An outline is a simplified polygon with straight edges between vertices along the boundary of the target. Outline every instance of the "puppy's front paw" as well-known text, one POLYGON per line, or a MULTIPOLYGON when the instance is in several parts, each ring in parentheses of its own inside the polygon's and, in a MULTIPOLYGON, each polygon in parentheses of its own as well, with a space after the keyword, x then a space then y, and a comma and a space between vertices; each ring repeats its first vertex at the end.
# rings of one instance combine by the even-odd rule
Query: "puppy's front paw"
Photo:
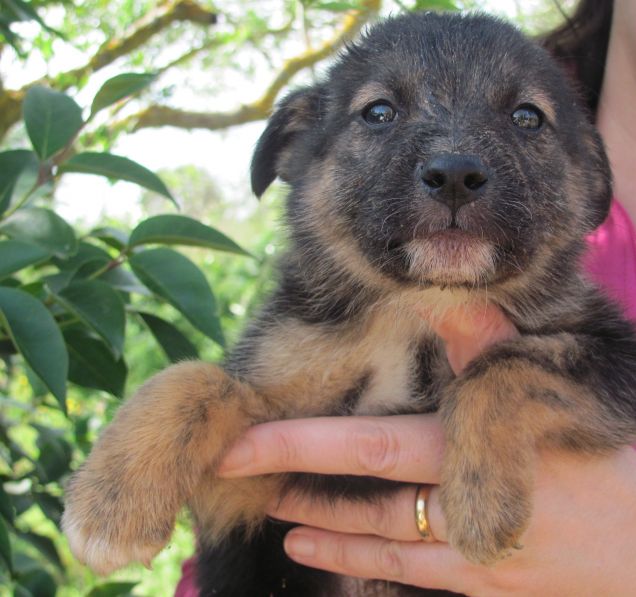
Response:
POLYGON ((484 467, 465 470, 451 478, 447 478, 440 491, 440 499, 447 523, 449 543, 473 563, 491 565, 511 555, 513 549, 521 549, 520 540, 529 520, 531 509, 529 497, 525 488, 512 481, 494 478, 491 471, 484 467))
POLYGON ((163 539, 153 543, 143 543, 125 535, 118 529, 106 527, 101 523, 90 522, 71 510, 66 511, 63 518, 63 529, 68 539, 72 553, 80 562, 88 566, 98 574, 107 575, 133 562, 140 562, 149 568, 153 558, 164 546, 168 540, 170 532, 163 539))
POLYGON ((80 470, 69 483, 62 524, 63 530, 68 539, 71 550, 77 559, 100 574, 108 574, 132 562, 140 562, 149 567, 152 559, 169 540, 174 524, 175 515, 174 508, 161 497, 161 486, 156 486, 152 489, 141 485, 122 483, 122 479, 98 478, 89 470, 80 470))
POLYGON ((98 572, 109 572, 135 560, 147 564, 169 539, 178 511, 188 503, 206 471, 211 475, 224 449, 254 420, 249 413, 256 413, 262 421, 268 408, 249 386, 231 378, 216 366, 199 362, 185 362, 168 368, 144 384, 135 395, 124 404, 96 444, 86 462, 71 479, 67 487, 63 525, 75 555, 98 572))

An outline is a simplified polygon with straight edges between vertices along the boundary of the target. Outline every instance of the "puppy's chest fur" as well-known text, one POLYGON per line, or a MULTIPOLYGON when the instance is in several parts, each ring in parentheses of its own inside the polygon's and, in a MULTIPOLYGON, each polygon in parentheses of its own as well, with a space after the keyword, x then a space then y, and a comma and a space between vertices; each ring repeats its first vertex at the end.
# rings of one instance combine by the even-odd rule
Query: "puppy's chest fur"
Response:
POLYGON ((327 323, 306 322, 296 317, 281 321, 280 315, 272 317, 271 313, 256 325, 260 333, 252 341, 248 354, 243 354, 239 345, 229 368, 244 372, 244 376, 257 391, 275 402, 277 396, 285 395, 289 416, 306 416, 310 414, 375 415, 434 411, 438 407, 439 389, 453 377, 440 342, 415 310, 415 305, 430 303, 432 292, 436 292, 438 302, 449 305, 467 301, 469 295, 464 291, 420 291, 407 293, 376 303, 345 325, 334 325, 327 323), (277 324, 269 326, 267 319, 275 320, 277 324))

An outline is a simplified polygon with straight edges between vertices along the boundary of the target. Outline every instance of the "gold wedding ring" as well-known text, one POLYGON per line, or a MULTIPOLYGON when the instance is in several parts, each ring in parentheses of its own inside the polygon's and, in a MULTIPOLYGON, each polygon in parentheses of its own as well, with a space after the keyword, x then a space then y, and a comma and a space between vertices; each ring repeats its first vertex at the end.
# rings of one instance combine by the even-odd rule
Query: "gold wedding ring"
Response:
POLYGON ((417 488, 415 498, 415 519, 418 532, 424 542, 435 542, 436 540, 432 533, 428 518, 428 510, 429 498, 432 487, 429 485, 419 485, 417 488))

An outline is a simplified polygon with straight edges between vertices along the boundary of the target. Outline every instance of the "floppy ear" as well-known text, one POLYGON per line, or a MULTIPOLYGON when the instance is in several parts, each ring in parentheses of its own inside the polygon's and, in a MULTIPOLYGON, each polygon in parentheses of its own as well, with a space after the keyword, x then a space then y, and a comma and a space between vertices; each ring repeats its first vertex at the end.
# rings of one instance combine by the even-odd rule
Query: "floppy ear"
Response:
POLYGON ((291 157, 291 152, 286 151, 292 142, 304 131, 309 130, 312 125, 319 120, 321 90, 316 87, 310 87, 289 94, 280 104, 269 120, 266 128, 259 140, 252 158, 251 167, 251 182, 252 190, 259 198, 278 175, 283 180, 288 181, 286 174, 286 164, 291 157))

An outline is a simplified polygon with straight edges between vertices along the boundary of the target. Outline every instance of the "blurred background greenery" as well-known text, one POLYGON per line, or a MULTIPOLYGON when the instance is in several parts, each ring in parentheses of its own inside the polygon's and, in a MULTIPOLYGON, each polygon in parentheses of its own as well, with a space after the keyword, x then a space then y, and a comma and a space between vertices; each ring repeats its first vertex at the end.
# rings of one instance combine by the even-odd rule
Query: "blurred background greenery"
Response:
POLYGON ((165 213, 188 217, 190 236, 178 242, 161 236, 145 244, 181 244, 180 253, 196 264, 216 297, 216 317, 230 346, 273 283, 273 262, 284 244, 284 235, 277 227, 285 190, 275 184, 259 203, 251 196, 247 182, 250 152, 275 101, 288 89, 316 78, 345 41, 379 16, 410 10, 482 10, 511 18, 530 33, 542 32, 562 20, 574 2, 483 0, 217 0, 0 0, 0 261, 7 254, 17 265, 0 269, 0 300, 26 293, 41 303, 71 352, 70 330, 112 352, 108 331, 102 333, 70 298, 69 285, 102 281, 104 295, 115 292, 127 316, 122 351, 104 365, 121 377, 122 393, 110 382, 72 372, 63 371, 63 390, 51 393, 51 379, 28 349, 28 333, 37 328, 36 321, 15 321, 15 304, 0 302, 0 596, 171 595, 179 578, 181 562, 193 553, 194 541, 186 513, 181 518, 169 546, 155 559, 152 572, 135 566, 102 580, 74 561, 58 528, 65 477, 80 463, 122 399, 149 376, 179 356, 170 351, 170 342, 189 341, 185 349, 211 360, 222 360, 224 346, 171 297, 139 282, 130 241, 115 242, 103 229, 124 236, 140 222, 165 213), (51 155, 43 147, 24 101, 41 85, 66 94, 84 107, 82 124, 73 130, 62 127, 60 149, 51 155), (55 255, 52 250, 31 261, 16 253, 17 241, 40 246, 30 230, 20 230, 11 219, 35 209, 64 220, 79 243, 72 251, 55 255), (86 151, 122 155, 148 167, 163 180, 179 209, 141 181, 115 182, 125 177, 123 172, 93 172, 97 177, 63 172, 76 155, 86 151), (110 82, 110 101, 97 113, 87 118, 91 100, 104 83, 122 73, 152 73, 140 88, 128 86, 119 98, 110 82), (222 232, 249 252, 249 256, 213 249, 212 241, 194 242, 192 220, 222 232), (162 339, 138 312, 150 313, 171 325, 162 339), (15 169, 14 159, 28 155, 17 151, 33 146, 36 167, 15 169), (106 257, 94 267, 77 255, 97 250, 106 257), (103 275, 124 271, 128 286, 103 275))

